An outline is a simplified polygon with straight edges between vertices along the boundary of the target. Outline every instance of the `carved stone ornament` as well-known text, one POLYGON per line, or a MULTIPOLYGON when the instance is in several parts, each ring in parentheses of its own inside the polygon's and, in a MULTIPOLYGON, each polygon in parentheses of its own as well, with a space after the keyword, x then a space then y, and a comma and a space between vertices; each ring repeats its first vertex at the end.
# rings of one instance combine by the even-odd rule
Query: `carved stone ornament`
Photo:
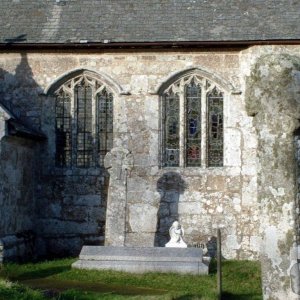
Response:
POLYGON ((110 174, 111 178, 115 180, 125 180, 127 174, 132 170, 134 162, 132 153, 127 149, 120 147, 116 147, 107 153, 104 159, 104 165, 110 174))

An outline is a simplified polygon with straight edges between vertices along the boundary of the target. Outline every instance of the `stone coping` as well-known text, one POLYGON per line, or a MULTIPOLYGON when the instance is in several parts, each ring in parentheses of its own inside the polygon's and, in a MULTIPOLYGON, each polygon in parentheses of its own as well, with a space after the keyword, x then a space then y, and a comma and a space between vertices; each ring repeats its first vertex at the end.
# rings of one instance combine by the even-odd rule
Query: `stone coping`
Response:
POLYGON ((198 248, 175 248, 153 247, 122 247, 100 246, 84 246, 80 254, 79 258, 83 260, 87 260, 126 261, 172 261, 185 261, 187 262, 198 261, 202 262, 203 254, 202 249, 198 248))

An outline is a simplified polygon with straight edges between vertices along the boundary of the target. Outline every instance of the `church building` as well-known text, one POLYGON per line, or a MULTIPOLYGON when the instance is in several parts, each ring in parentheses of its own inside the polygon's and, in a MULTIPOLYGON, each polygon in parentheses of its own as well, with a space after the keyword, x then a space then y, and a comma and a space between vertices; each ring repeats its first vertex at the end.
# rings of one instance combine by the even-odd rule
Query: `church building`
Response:
POLYGON ((169 228, 174 221, 179 221, 185 232, 185 241, 189 247, 203 247, 211 257, 215 255, 217 229, 221 228, 224 259, 261 260, 264 299, 300 299, 300 97, 300 2, 293 0, 218 0, 42 0, 2 0, 0 9, 0 216, 0 257, 3 261, 24 260, 40 257, 77 256, 83 245, 101 245, 147 247, 164 247, 169 238, 169 228))

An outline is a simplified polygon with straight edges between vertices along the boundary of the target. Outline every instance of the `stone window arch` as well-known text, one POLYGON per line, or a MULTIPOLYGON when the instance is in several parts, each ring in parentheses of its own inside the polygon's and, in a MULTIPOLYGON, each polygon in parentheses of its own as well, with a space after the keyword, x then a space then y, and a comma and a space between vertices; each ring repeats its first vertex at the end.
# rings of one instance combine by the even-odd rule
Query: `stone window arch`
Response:
POLYGON ((223 132, 224 120, 223 116, 224 90, 216 83, 197 73, 190 73, 184 75, 177 79, 161 92, 161 108, 162 116, 161 120, 162 144, 161 158, 163 167, 222 167, 224 154, 223 145, 223 132))
POLYGON ((105 154, 112 148, 113 138, 113 93, 108 86, 90 72, 82 72, 69 79, 58 87, 54 92, 55 100, 55 117, 56 149, 55 162, 57 167, 73 167, 86 168, 102 166, 105 154))

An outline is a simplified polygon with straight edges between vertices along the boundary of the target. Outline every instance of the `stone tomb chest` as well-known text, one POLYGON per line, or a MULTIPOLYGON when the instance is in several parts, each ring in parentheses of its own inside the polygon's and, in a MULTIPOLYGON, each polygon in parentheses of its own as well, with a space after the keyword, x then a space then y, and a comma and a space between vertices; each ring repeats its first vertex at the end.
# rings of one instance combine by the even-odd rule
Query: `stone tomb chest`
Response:
POLYGON ((129 272, 135 273, 156 272, 168 272, 199 275, 202 274, 208 274, 208 266, 203 261, 202 249, 198 248, 187 248, 139 247, 123 247, 101 246, 83 246, 82 250, 80 254, 79 260, 74 263, 71 267, 81 269, 106 269, 129 272))

